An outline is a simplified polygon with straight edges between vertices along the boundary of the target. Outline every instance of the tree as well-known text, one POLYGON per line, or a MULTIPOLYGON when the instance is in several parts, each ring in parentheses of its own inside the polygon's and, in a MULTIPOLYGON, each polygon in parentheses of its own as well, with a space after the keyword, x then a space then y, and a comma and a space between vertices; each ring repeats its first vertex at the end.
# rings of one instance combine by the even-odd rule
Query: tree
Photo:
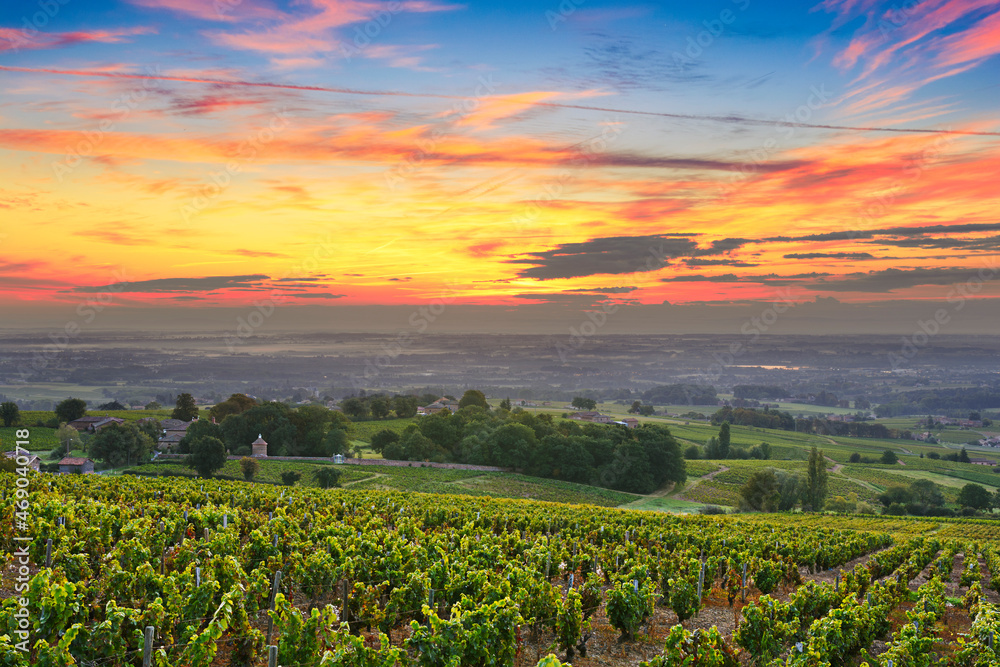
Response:
POLYGON ((761 454, 761 458, 764 460, 769 460, 772 455, 772 446, 767 442, 761 442, 759 446, 761 454))
POLYGON ((55 408, 55 414, 60 422, 72 422, 86 415, 86 402, 78 398, 67 398, 59 403, 55 408))
POLYGON ((301 479, 301 473, 296 471, 286 471, 281 474, 281 478, 283 483, 288 486, 292 486, 301 479))
POLYGON ((881 456, 880 460, 882 464, 893 465, 898 462, 898 457, 894 451, 890 450, 885 450, 881 456))
POLYGON ((638 414, 642 406, 642 402, 638 400, 635 400, 628 411, 631 414, 638 414))
POLYGON ((967 463, 971 462, 966 448, 963 446, 960 451, 958 458, 959 462, 967 463))
POLYGON ((374 451, 381 454, 386 446, 392 443, 399 441, 400 437, 397 432, 389 429, 383 429, 372 436, 370 445, 374 451))
POLYGON ((942 492, 934 482, 928 479, 919 479, 910 484, 909 489, 912 501, 928 507, 939 507, 943 506, 945 501, 942 492))
POLYGON ((765 469, 754 472, 740 490, 740 508, 744 510, 770 512, 776 508, 779 498, 779 485, 774 468, 765 468, 765 469))
POLYGON ((780 511, 788 511, 794 508, 799 499, 808 492, 808 480, 804 480, 797 474, 781 470, 775 472, 778 483, 778 502, 777 509, 780 511))
POLYGON ((391 410, 389 402, 385 397, 378 396, 371 399, 369 403, 369 408, 373 417, 376 419, 382 419, 388 416, 391 410))
POLYGON ((721 458, 720 454, 719 441, 717 437, 713 436, 707 441, 705 448, 705 458, 711 460, 721 458))
POLYGON ((2 453, 0 453, 0 472, 15 473, 17 470, 18 466, 15 458, 8 458, 2 453))
POLYGON ((860 453, 856 452, 855 452, 850 455, 849 460, 850 463, 860 463, 862 458, 860 453))
POLYGON ((573 398, 571 405, 578 410, 589 411, 595 410, 597 406, 597 402, 593 399, 578 396, 573 398))
POLYGON ((145 405, 145 409, 150 410, 158 410, 162 408, 161 404, 155 400, 153 400, 145 405))
POLYGON ((973 411, 969 413, 968 419, 971 421, 980 421, 981 419, 981 413, 977 411, 973 411))
POLYGON ((642 404, 638 410, 638 414, 642 416, 652 416, 655 412, 655 406, 648 404, 642 404))
POLYGON ((484 409, 489 409, 484 393, 478 390, 472 389, 465 391, 459 402, 459 409, 471 406, 478 406, 484 409))
POLYGON ((314 476, 318 484, 323 488, 339 487, 340 483, 341 471, 335 468, 328 466, 318 468, 314 472, 314 476))
POLYGON ((103 461, 110 467, 127 466, 147 458, 155 445, 151 437, 145 433, 134 423, 112 424, 100 430, 89 443, 89 453, 91 457, 103 461))
POLYGON ((199 476, 207 478, 223 467, 227 459, 227 453, 225 445, 219 438, 208 436, 200 436, 193 441, 190 454, 187 459, 187 466, 196 469, 199 476))
POLYGON ((17 404, 8 400, 7 402, 0 403, 0 418, 6 428, 17 424, 19 420, 20 416, 19 408, 17 404))
POLYGON ((252 398, 242 393, 234 393, 228 399, 213 406, 209 411, 209 417, 214 418, 217 422, 221 422, 225 417, 234 414, 240 414, 248 410, 256 405, 256 401, 252 398))
POLYGON ((957 501, 961 506, 978 510, 982 510, 989 509, 992 504, 993 497, 985 488, 977 484, 970 483, 963 486, 958 495, 957 501))
POLYGON ((700 450, 698 446, 692 444, 685 449, 684 454, 684 458, 688 460, 696 460, 701 458, 701 454, 700 450))
MULTIPOLYGON (((178 452, 184 454, 189 454, 192 450, 192 444, 197 437, 206 436, 223 439, 223 431, 219 425, 207 420, 198 420, 190 425, 185 434, 178 443, 178 452)), ((249 444, 251 440, 240 444, 249 444)))
POLYGON ((412 396, 399 395, 393 398, 393 410, 398 418, 410 418, 415 416, 417 412, 418 402, 416 397, 412 396))
POLYGON ((182 393, 177 397, 175 407, 172 413, 171 418, 183 421, 190 421, 198 416, 199 410, 191 393, 182 393))
POLYGON ((745 510, 769 512, 791 510, 807 488, 807 483, 797 474, 771 468, 764 468, 753 473, 740 490, 740 508, 745 510))
POLYGON ((806 492, 802 502, 813 511, 822 511, 827 492, 827 473, 825 460, 822 451, 817 449, 815 445, 811 449, 808 465, 808 471, 806 492))
POLYGON ((364 418, 368 416, 369 412, 366 402, 356 397, 350 397, 341 402, 341 407, 342 411, 349 416, 355 418, 364 418))
POLYGON ((912 501, 912 497, 908 488, 900 486, 888 487, 886 491, 879 495, 878 499, 883 505, 887 507, 891 505, 904 505, 912 501))
POLYGON ((101 410, 112 411, 119 411, 128 409, 127 407, 116 400, 102 404, 97 408, 101 410))
POLYGON ((83 444, 78 430, 66 424, 62 424, 56 431, 56 436, 60 443, 60 451, 68 455, 72 449, 81 448, 83 444))
POLYGON ((509 397, 507 397, 500 401, 499 407, 502 410, 510 411, 513 408, 509 397))
POLYGON ((259 470, 259 461, 256 459, 248 457, 243 457, 240 461, 240 469, 246 481, 251 481, 255 477, 259 470))
POLYGON ((337 428, 332 428, 327 433, 323 439, 323 448, 320 456, 330 457, 336 454, 344 454, 349 448, 350 442, 347 433, 343 429, 337 428))
POLYGON ((725 422, 721 425, 718 438, 719 442, 719 458, 725 459, 729 458, 731 437, 730 432, 730 426, 729 422, 725 422))

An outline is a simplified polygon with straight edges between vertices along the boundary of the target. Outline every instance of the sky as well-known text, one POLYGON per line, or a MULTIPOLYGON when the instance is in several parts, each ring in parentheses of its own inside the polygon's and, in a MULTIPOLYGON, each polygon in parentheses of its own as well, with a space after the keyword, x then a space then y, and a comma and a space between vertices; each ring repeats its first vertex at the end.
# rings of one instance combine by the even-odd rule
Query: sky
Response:
POLYGON ((629 312, 643 330, 666 331, 679 313, 716 325, 709 312, 758 312, 766 304, 824 307, 878 329, 879 318, 932 316, 941 306, 958 320, 967 300, 980 304, 980 328, 995 331, 1000 267, 1000 75, 1000 2, 941 0, 916 2, 719 0, 697 3, 611 3, 588 0, 488 3, 344 0, 35 0, 4 3, 0 10, 0 300, 7 326, 74 317, 95 303, 139 329, 152 311, 161 325, 215 313, 300 312, 298 323, 350 320, 353 329, 386 325, 379 307, 403 324, 421 307, 457 305, 476 328, 502 317, 531 331, 561 317, 629 312))

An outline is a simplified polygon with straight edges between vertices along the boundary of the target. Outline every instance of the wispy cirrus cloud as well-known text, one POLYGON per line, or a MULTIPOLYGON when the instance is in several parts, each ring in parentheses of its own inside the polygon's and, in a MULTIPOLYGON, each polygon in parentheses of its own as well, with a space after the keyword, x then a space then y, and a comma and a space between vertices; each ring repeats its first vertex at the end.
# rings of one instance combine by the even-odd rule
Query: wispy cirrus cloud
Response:
MULTIPOLYGON (((842 111, 850 115, 895 112, 891 111, 910 99, 917 91, 934 82, 961 74, 1000 52, 1000 17, 995 0, 926 0, 887 7, 884 3, 867 1, 836 2, 828 0, 818 6, 835 14, 834 30, 851 21, 865 19, 847 45, 832 60, 842 70, 857 72, 851 88, 840 100, 842 111)), ((946 110, 929 111, 937 101, 924 101, 921 105, 930 117, 946 110)))
POLYGON ((206 21, 221 22, 229 22, 267 20, 281 20, 285 14, 269 2, 258 0, 214 0, 210 2, 203 0, 127 0, 133 5, 150 9, 164 10, 206 21))
MULTIPOLYGON (((295 11, 279 12, 265 17, 266 27, 253 26, 237 31, 212 30, 205 34, 217 45, 233 49, 256 52, 269 57, 281 67, 287 68, 292 64, 288 59, 294 59, 296 64, 306 66, 327 57, 339 58, 345 54, 340 31, 351 25, 377 20, 380 31, 392 21, 393 15, 400 13, 425 13, 454 11, 464 6, 421 0, 402 1, 390 4, 365 0, 306 0, 293 6, 295 11)), ((385 60, 392 66, 418 68, 421 62, 418 52, 434 47, 426 44, 414 48, 383 44, 377 44, 347 51, 365 57, 385 60)), ((235 17, 239 11, 232 11, 235 17)))
POLYGON ((119 43, 129 41, 129 38, 139 35, 153 34, 157 32, 155 28, 146 26, 128 28, 97 30, 82 30, 67 32, 43 32, 35 30, 30 33, 21 28, 0 28, 0 52, 18 50, 40 50, 53 49, 85 43, 119 43))

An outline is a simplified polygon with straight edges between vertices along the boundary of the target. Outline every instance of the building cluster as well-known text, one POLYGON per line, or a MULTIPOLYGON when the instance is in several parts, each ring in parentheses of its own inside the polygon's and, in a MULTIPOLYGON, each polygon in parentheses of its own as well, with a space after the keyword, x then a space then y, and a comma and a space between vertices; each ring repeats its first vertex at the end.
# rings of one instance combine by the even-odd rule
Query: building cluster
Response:
POLYGON ((611 416, 602 414, 595 411, 582 411, 569 415, 569 419, 594 423, 623 425, 629 428, 637 428, 639 425, 639 420, 633 417, 628 417, 621 420, 618 420, 611 416))
POLYGON ((455 400, 444 397, 440 398, 427 406, 418 407, 417 412, 418 416, 438 413, 446 409, 453 413, 457 412, 459 408, 459 402, 455 400))

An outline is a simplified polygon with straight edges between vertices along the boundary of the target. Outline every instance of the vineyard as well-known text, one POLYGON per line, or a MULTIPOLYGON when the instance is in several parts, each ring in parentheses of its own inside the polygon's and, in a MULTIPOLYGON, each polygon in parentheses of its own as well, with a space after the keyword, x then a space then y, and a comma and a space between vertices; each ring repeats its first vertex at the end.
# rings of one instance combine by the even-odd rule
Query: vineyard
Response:
POLYGON ((999 626, 1000 549, 993 529, 980 522, 911 522, 912 534, 895 530, 891 519, 784 515, 773 517, 677 517, 656 513, 472 496, 415 494, 398 491, 286 488, 229 481, 95 476, 0 476, 0 551, 4 555, 0 631, 0 664, 5 666, 124 665, 194 666, 243 665, 411 667, 560 664, 730 667, 737 665, 1000 665, 999 626))

